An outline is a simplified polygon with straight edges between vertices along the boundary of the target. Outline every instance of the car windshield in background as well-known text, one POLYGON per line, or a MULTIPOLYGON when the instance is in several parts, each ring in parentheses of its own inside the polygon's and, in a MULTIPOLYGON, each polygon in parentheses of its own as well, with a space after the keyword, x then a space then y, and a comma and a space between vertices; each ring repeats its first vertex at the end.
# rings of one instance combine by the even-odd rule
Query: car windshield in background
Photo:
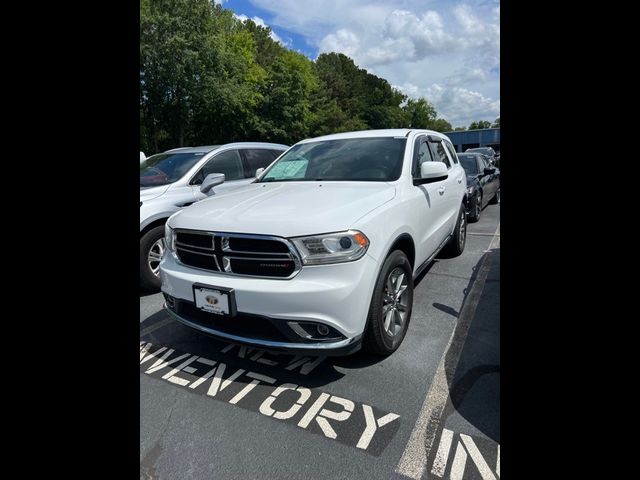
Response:
POLYGON ((477 167, 477 163, 476 159, 474 155, 470 155, 458 154, 458 157, 464 169, 467 174, 478 174, 477 167))
POLYGON ((304 181, 392 181, 398 179, 401 172, 406 138, 382 137, 384 138, 366 138, 330 140, 307 143, 294 146, 275 163, 259 182, 304 181))
POLYGON ((167 185, 178 180, 188 172, 207 152, 197 152, 195 153, 165 153, 154 155, 148 158, 140 164, 140 187, 167 185))
POLYGON ((483 154, 488 156, 492 156, 492 152, 491 149, 487 148, 475 148, 467 150, 469 152, 475 152, 483 154))

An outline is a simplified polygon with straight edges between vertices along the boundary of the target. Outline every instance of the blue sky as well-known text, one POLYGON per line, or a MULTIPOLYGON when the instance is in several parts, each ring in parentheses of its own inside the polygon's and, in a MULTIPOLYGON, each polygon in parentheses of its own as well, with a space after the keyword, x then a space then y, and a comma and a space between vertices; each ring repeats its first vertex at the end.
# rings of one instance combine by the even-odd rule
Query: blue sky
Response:
POLYGON ((424 96, 434 105, 440 116, 448 120, 454 126, 466 126, 474 120, 493 120, 500 115, 500 3, 494 0, 254 0, 215 0, 242 18, 251 18, 258 23, 271 27, 274 38, 289 48, 299 51, 314 60, 319 53, 334 51, 348 55, 361 67, 388 80, 391 84, 413 98, 424 96))

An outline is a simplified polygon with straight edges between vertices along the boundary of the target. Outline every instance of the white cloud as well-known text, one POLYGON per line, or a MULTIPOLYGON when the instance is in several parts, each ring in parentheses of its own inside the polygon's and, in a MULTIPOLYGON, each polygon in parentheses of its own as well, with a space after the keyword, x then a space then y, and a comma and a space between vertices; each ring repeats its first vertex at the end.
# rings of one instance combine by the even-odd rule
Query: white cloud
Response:
POLYGON ((500 114, 500 101, 486 97, 479 92, 456 86, 451 87, 433 84, 424 90, 413 84, 406 84, 399 87, 402 91, 411 96, 425 96, 434 105, 439 116, 448 120, 454 126, 468 126, 472 121, 483 120, 494 121, 500 114))
POLYGON ((345 29, 340 29, 333 33, 329 34, 322 39, 319 46, 320 52, 340 52, 352 57, 358 52, 360 45, 358 38, 352 31, 345 29))
MULTIPOLYGON (((269 36, 273 40, 279 43, 284 46, 287 46, 291 43, 285 41, 271 29, 269 36)), ((266 28, 270 28, 261 17, 253 16, 250 19, 259 26, 266 28)), ((243 22, 250 18, 244 14, 234 14, 234 17, 243 22)))
POLYGON ((249 0, 253 5, 267 12, 271 24, 303 36, 309 45, 317 47, 319 53, 333 51, 347 54, 361 67, 386 79, 393 85, 401 85, 404 92, 411 97, 425 96, 435 105, 439 115, 457 126, 483 119, 492 120, 499 116, 500 28, 500 6, 497 0, 400 0, 317 0, 313 1, 287 0, 249 0))

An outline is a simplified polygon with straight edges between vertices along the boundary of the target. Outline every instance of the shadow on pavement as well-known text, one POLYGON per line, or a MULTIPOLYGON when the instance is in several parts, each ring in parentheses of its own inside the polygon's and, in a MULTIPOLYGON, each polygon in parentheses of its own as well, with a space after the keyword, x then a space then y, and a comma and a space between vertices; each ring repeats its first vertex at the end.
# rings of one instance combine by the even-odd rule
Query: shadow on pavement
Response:
MULTIPOLYGON (((442 420, 441 425, 445 424, 447 418, 457 414, 492 440, 500 444, 500 248, 484 254, 474 269, 474 273, 465 291, 465 299, 461 310, 465 308, 473 282, 478 274, 477 270, 483 259, 492 262, 472 320, 468 327, 467 335, 459 355, 459 359, 455 363, 456 349, 450 349, 445 359, 445 367, 450 395, 442 420)), ((439 306, 442 311, 451 307, 439 306)), ((459 324, 457 330, 466 326, 459 324)))

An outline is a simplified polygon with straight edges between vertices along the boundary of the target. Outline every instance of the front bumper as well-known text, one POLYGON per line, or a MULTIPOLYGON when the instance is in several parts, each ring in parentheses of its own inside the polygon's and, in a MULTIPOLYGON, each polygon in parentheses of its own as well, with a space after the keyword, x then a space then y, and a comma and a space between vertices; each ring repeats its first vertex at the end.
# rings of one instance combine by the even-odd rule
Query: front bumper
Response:
POLYGON ((293 279, 285 280, 234 276, 200 270, 180 264, 172 254, 166 254, 160 265, 160 272, 163 294, 178 303, 167 309, 176 320, 202 332, 233 342, 241 343, 267 349, 303 352, 321 352, 334 355, 351 353, 359 348, 379 267, 377 262, 367 254, 358 261, 331 265, 305 266, 293 279), (220 317, 204 314, 195 308, 193 289, 194 284, 233 289, 237 312, 237 317, 220 317), (326 325, 339 334, 338 340, 312 341, 293 334, 287 324, 292 321, 326 325), (256 334, 262 324, 272 329, 275 333, 256 334), (243 325, 252 326, 243 331, 243 325))

